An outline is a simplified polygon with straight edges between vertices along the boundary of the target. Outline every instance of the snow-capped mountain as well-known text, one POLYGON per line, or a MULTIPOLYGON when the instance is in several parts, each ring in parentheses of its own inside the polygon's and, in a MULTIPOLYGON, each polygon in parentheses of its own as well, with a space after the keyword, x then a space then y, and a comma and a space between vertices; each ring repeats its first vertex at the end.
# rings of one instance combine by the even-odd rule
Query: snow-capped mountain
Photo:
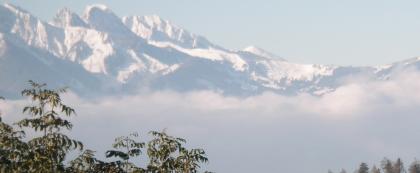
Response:
POLYGON ((321 94, 333 90, 340 85, 345 78, 360 74, 379 80, 386 80, 397 70, 413 67, 420 67, 419 59, 413 59, 384 66, 372 67, 347 67, 328 65, 302 64, 293 63, 255 46, 250 46, 242 50, 229 50, 211 42, 202 36, 196 35, 157 16, 134 16, 120 17, 114 14, 111 9, 103 5, 93 5, 86 7, 81 16, 65 8, 59 11, 51 22, 42 21, 28 12, 10 4, 0 5, 0 95, 11 95, 22 89, 24 83, 30 79, 47 83, 54 86, 66 85, 81 95, 100 95, 126 93, 134 93, 142 89, 159 90, 191 91, 196 90, 211 90, 228 95, 244 96, 256 94, 266 91, 289 95, 305 92, 312 94, 321 94))

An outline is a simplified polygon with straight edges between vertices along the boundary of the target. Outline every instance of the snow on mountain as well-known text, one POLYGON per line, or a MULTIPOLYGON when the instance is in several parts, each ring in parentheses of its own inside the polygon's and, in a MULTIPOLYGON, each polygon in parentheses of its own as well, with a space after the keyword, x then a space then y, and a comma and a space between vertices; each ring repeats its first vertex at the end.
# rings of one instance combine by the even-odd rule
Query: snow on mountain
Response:
POLYGON ((265 50, 255 46, 249 46, 245 48, 242 51, 251 53, 258 56, 267 58, 281 60, 285 60, 276 55, 265 50))
POLYGON ((164 48, 172 48, 176 50, 194 57, 202 58, 207 59, 213 61, 227 61, 231 63, 233 68, 238 71, 245 71, 247 68, 247 63, 238 55, 232 52, 228 52, 223 50, 212 48, 212 47, 207 49, 197 48, 190 49, 184 48, 174 44, 166 42, 151 42, 153 41, 149 42, 149 43, 157 47, 164 48))
POLYGON ((127 27, 125 27, 120 18, 115 14, 107 7, 103 5, 90 5, 85 8, 83 15, 83 19, 91 28, 99 31, 106 32, 109 34, 116 35, 114 36, 119 37, 126 38, 123 36, 131 36, 132 33, 130 31, 127 27))
POLYGON ((66 61, 64 61, 45 51, 28 45, 22 40, 11 34, 0 34, 0 51, 0 95, 6 96, 10 98, 15 98, 19 96, 19 90, 21 90, 25 87, 28 80, 33 80, 48 83, 50 86, 55 87, 71 86, 72 90, 83 95, 96 95, 95 90, 97 88, 102 88, 106 90, 107 86, 101 86, 101 81, 105 79, 109 83, 116 83, 104 77, 95 76, 86 71, 79 65, 66 61))
POLYGON ((0 5, 0 84, 0 94, 12 93, 16 86, 29 79, 40 80, 45 76, 45 81, 54 85, 62 84, 67 85, 82 95, 92 92, 100 95, 137 92, 140 88, 148 88, 154 90, 167 89, 179 91, 188 91, 205 89, 220 92, 224 94, 243 96, 256 94, 266 91, 271 91, 286 95, 301 93, 321 94, 331 91, 340 86, 343 79, 360 74, 379 80, 387 79, 393 72, 403 68, 420 68, 419 58, 384 66, 370 67, 347 67, 327 65, 303 64, 289 62, 274 54, 257 47, 251 46, 239 51, 226 49, 209 41, 204 37, 194 34, 155 15, 151 16, 130 16, 120 18, 104 5, 90 5, 85 8, 82 17, 66 8, 59 10, 54 19, 49 23, 40 20, 28 12, 10 4, 0 5), (20 83, 12 82, 11 76, 15 77, 20 83))
POLYGON ((76 14, 70 11, 70 9, 66 8, 64 8, 60 10, 59 11, 56 15, 51 23, 52 25, 63 28, 68 27, 72 27, 70 26, 77 27, 87 27, 87 24, 76 14))
POLYGON ((62 48, 59 42, 60 37, 62 37, 60 30, 57 30, 56 28, 45 23, 33 16, 28 12, 9 4, 6 4, 0 7, 0 11, 2 20, 1 20, 5 27, 1 27, 1 32, 6 33, 12 33, 19 36, 22 39, 29 45, 32 46, 47 50, 54 54, 58 55, 62 48))
POLYGON ((196 48, 204 48, 217 47, 208 41, 208 40, 201 36, 199 36, 189 32, 188 31, 177 26, 166 20, 162 19, 156 15, 152 15, 150 16, 135 16, 123 17, 122 20, 127 27, 131 29, 131 31, 140 37, 149 40, 159 42, 170 42, 184 48, 189 48, 187 49, 196 48))

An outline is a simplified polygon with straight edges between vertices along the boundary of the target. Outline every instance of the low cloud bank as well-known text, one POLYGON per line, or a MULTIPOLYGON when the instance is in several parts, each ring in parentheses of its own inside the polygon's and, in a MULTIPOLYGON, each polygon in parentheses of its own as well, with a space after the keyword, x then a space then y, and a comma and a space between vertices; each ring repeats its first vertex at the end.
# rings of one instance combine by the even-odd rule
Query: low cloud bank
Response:
MULTIPOLYGON (((319 97, 305 94, 294 96, 282 96, 272 93, 266 93, 256 96, 245 98, 228 97, 209 91, 182 93, 167 91, 120 97, 111 97, 95 101, 82 99, 71 93, 65 96, 64 101, 76 109, 78 115, 73 118, 74 128, 71 135, 85 142, 88 148, 96 148, 99 156, 110 147, 114 137, 138 130, 146 140, 148 131, 166 129, 171 134, 186 138, 190 147, 201 147, 207 150, 210 162, 205 169, 217 172, 298 172, 302 173, 325 172, 329 169, 336 170, 343 168, 353 170, 362 161, 376 163, 384 157, 394 158, 400 156, 408 162, 420 156, 420 128, 419 124, 420 120, 420 72, 405 72, 387 81, 370 81, 355 79, 332 92, 319 97)), ((11 122, 19 118, 22 106, 30 102, 20 100, 0 102, 0 106, 6 121, 11 122)))

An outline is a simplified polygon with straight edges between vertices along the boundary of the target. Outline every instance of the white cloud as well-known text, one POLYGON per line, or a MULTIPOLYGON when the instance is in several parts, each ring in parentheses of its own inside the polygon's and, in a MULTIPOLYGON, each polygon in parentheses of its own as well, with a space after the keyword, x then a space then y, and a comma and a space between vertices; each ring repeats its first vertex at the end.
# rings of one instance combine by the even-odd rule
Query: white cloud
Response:
MULTIPOLYGON (((388 81, 353 80, 332 92, 320 97, 303 94, 296 96, 282 96, 272 93, 264 93, 260 95, 246 98, 227 97, 210 91, 180 93, 169 91, 139 94, 134 96, 110 97, 97 100, 87 100, 68 93, 63 101, 76 108, 78 115, 74 119, 75 126, 72 135, 86 143, 88 147, 98 149, 99 155, 110 146, 114 137, 126 134, 132 131, 140 131, 145 137, 147 131, 167 128, 170 133, 188 139, 190 146, 206 148, 210 158, 208 169, 219 172, 324 172, 330 168, 337 170, 342 167, 353 169, 362 161, 378 162, 382 157, 402 157, 409 161, 420 154, 418 147, 420 143, 420 128, 416 122, 420 122, 420 82, 415 81, 420 78, 418 72, 405 72, 388 81)), ((13 121, 26 101, 0 102, 0 107, 8 121, 13 121)))

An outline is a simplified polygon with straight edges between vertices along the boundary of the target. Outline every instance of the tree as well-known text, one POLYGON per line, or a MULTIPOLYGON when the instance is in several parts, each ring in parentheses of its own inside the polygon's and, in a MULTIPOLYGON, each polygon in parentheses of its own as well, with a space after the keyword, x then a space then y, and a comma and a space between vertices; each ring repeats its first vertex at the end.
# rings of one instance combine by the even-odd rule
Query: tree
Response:
POLYGON ((23 90, 22 95, 31 99, 34 104, 24 107, 23 112, 29 114, 33 117, 23 119, 16 124, 23 128, 30 128, 37 132, 42 132, 41 136, 33 138, 28 141, 29 150, 31 158, 29 163, 30 167, 30 170, 35 170, 41 172, 60 172, 64 171, 64 167, 63 162, 68 152, 75 149, 83 150, 83 145, 80 141, 74 140, 60 132, 63 129, 71 130, 72 124, 68 121, 62 118, 63 115, 68 116, 75 114, 75 110, 62 103, 60 94, 67 92, 65 88, 55 90, 47 89, 45 84, 39 84, 29 80, 29 82, 32 88, 23 90))
POLYGON ((145 143, 136 141, 138 134, 134 133, 116 138, 112 150, 108 150, 105 154, 107 158, 117 158, 121 160, 109 162, 102 161, 96 158, 93 150, 86 150, 66 165, 63 162, 70 151, 78 149, 83 152, 83 144, 79 141, 70 138, 63 133, 63 130, 71 130, 73 126, 66 118, 75 114, 75 110, 64 104, 59 96, 67 90, 58 88, 57 90, 47 89, 45 84, 40 84, 30 81, 31 88, 22 91, 22 95, 30 99, 32 104, 23 108, 23 112, 32 116, 29 118, 25 118, 15 123, 20 129, 16 130, 13 126, 3 122, 0 115, 0 173, 9 172, 14 173, 27 172, 36 173, 51 172, 56 173, 60 172, 73 173, 136 173, 140 172, 161 173, 196 173, 200 167, 200 163, 209 162, 203 149, 193 149, 189 150, 182 145, 187 142, 183 139, 167 135, 165 131, 161 132, 152 131, 150 133, 154 138, 147 143, 147 154, 149 162, 146 169, 141 168, 130 162, 130 158, 141 156, 141 149, 145 147, 145 143), (34 138, 25 139, 25 130, 29 129, 35 131, 34 138))
POLYGON ((70 161, 70 166, 67 170, 67 172, 86 173, 90 173, 98 170, 95 168, 98 163, 98 161, 94 156, 94 151, 90 150, 85 150, 83 153, 76 158, 74 160, 70 161))
POLYGON ((159 173, 164 173, 171 172, 176 169, 177 164, 176 163, 175 152, 180 151, 182 144, 186 142, 185 139, 180 138, 176 138, 172 136, 167 135, 165 131, 162 132, 152 131, 149 133, 156 138, 151 140, 148 144, 147 154, 149 158, 149 163, 147 167, 148 171, 159 173))
POLYGON ((150 161, 147 167, 148 172, 164 173, 171 172, 194 173, 198 171, 197 169, 200 168, 199 163, 207 162, 208 160, 203 149, 196 149, 188 150, 181 145, 187 141, 184 139, 175 137, 167 135, 165 131, 160 132, 152 131, 151 130, 150 134, 155 137, 148 144, 147 153, 150 161))
POLYGON ((346 173, 348 172, 344 169, 341 169, 340 173, 346 173))
POLYGON ((127 136, 116 137, 114 145, 113 143, 113 148, 118 150, 109 150, 105 153, 107 158, 112 157, 117 157, 123 160, 123 162, 122 166, 125 172, 143 172, 146 170, 136 167, 134 163, 129 162, 130 158, 139 156, 141 154, 141 150, 145 145, 145 143, 141 142, 137 142, 134 138, 138 138, 138 133, 136 132, 131 134, 127 136))
POLYGON ((368 173, 369 171, 368 165, 365 163, 361 163, 358 170, 358 173, 368 173))
POLYGON ((403 163, 399 157, 395 163, 394 162, 393 169, 393 173, 405 173, 405 171, 403 163))
POLYGON ((384 172, 385 173, 395 173, 392 171, 394 171, 392 162, 388 159, 386 158, 384 158, 381 162, 382 169, 384 172))
POLYGON ((179 172, 188 173, 196 173, 200 167, 199 163, 204 163, 209 161, 205 155, 205 151, 201 149, 194 149, 188 150, 185 148, 181 147, 180 149, 180 153, 176 160, 177 165, 177 169, 179 172))
POLYGON ((381 173, 380 169, 378 168, 374 165, 371 169, 371 173, 381 173))
MULTIPOLYGON (((25 163, 28 162, 26 158, 28 147, 26 143, 22 141, 25 135, 24 131, 19 131, 15 130, 12 126, 7 124, 3 122, 1 117, 2 113, 0 111, 0 172, 23 172, 27 171, 25 163)), ((4 98, 0 96, 0 100, 4 100, 4 98)))
POLYGON ((122 168, 122 162, 118 161, 114 162, 105 162, 95 158, 94 151, 90 150, 85 150, 84 152, 75 159, 70 162, 70 167, 68 167, 66 171, 70 173, 98 173, 98 172, 102 173, 106 173, 110 172, 115 173, 123 173, 127 172, 122 168))
POLYGON ((24 142, 22 140, 25 135, 24 131, 17 131, 11 126, 3 122, 0 116, 0 172, 23 172, 27 171, 26 167, 28 166, 26 164, 28 160, 27 157, 28 153, 26 152, 28 149, 28 145, 24 142))
POLYGON ((410 173, 420 173, 420 162, 416 160, 410 165, 410 166, 408 170, 409 172, 410 173))

